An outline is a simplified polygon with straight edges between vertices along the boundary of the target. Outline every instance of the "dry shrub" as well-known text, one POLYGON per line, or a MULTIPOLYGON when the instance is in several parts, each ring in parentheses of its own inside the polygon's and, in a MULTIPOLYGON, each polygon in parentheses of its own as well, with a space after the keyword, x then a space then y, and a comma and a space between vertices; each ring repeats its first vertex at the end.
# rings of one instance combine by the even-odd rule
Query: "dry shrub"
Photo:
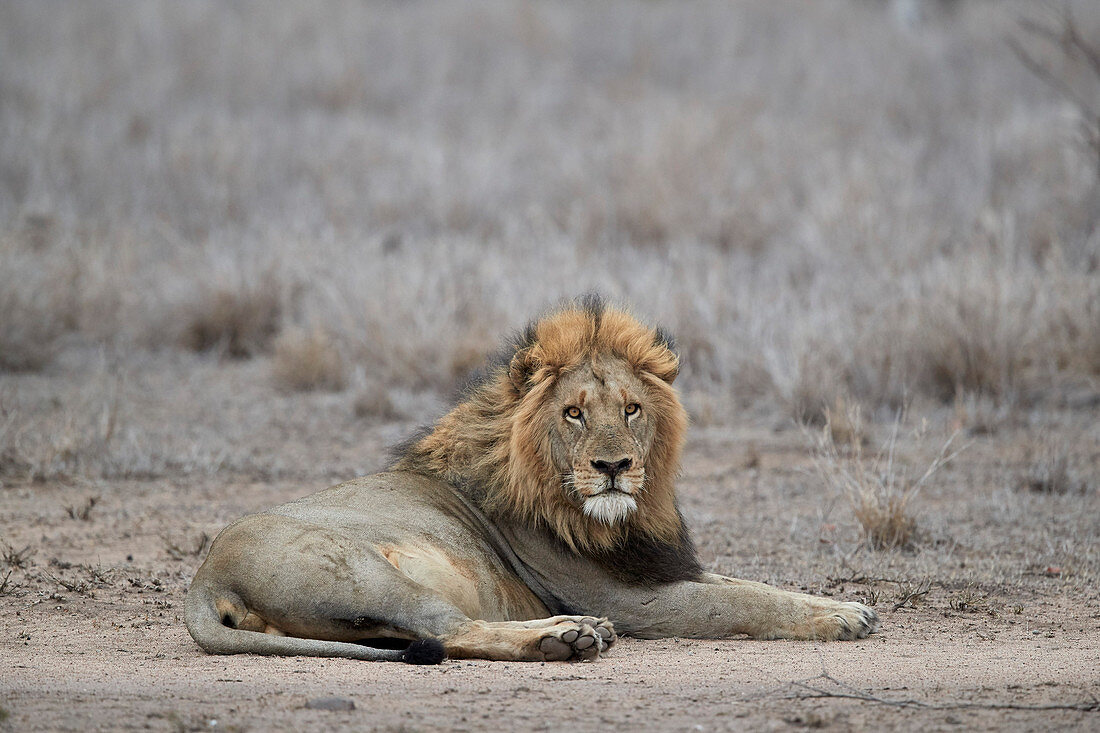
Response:
POLYGON ((346 384, 346 372, 344 360, 331 335, 322 328, 316 327, 308 330, 295 327, 287 330, 278 337, 274 344, 273 369, 274 380, 281 388, 293 391, 323 390, 340 391, 346 384))
POLYGON ((918 525, 912 505, 920 489, 936 472, 960 451, 948 453, 957 434, 953 434, 945 443, 936 457, 919 477, 897 459, 896 446, 901 418, 900 415, 884 448, 873 456, 865 456, 861 444, 844 447, 833 441, 831 430, 827 427, 819 434, 814 455, 814 462, 819 474, 833 490, 838 491, 846 497, 869 545, 876 550, 889 550, 909 547, 916 541, 918 525))
POLYGON ((1036 493, 1051 494, 1084 493, 1089 489, 1090 483, 1084 476, 1081 464, 1074 452, 1066 443, 1048 435, 1041 437, 1025 451, 1025 465, 1017 483, 1022 488, 1036 493))
POLYGON ((1021 18, 1019 37, 1009 39, 1009 44, 1023 65, 1059 93, 1076 108, 1079 117, 1081 146, 1093 162, 1098 182, 1100 179, 1100 106, 1095 95, 1100 88, 1100 44, 1094 40, 1099 27, 1079 20, 1068 3, 1064 3, 1059 12, 1048 12, 1046 18, 1021 18))
POLYGON ((801 425, 822 426, 826 424, 831 405, 843 404, 844 400, 840 395, 847 390, 840 375, 837 365, 841 360, 839 353, 831 353, 826 357, 824 347, 810 346, 799 361, 799 369, 789 392, 784 398, 788 412, 801 425))
POLYGON ((50 362, 57 350, 59 337, 66 331, 65 290, 63 281, 52 268, 45 267, 34 253, 26 251, 15 238, 4 238, 0 243, 0 371, 37 371, 50 362))
POLYGON ((199 296, 185 308, 182 342, 186 347, 196 351, 219 349, 231 357, 246 358, 268 350, 279 329, 283 308, 283 284, 270 273, 253 281, 241 280, 234 285, 207 286, 199 296))
POLYGON ((989 398, 972 394, 956 396, 953 407, 952 427, 957 430, 964 431, 969 435, 994 435, 1004 427, 1020 421, 1020 415, 1014 407, 997 403, 989 398))
POLYGON ((1043 333, 1050 342, 1046 344, 1054 358, 1054 368, 1063 375, 1082 375, 1090 380, 1100 374, 1100 280, 1093 274, 1064 273, 1051 285, 1059 292, 1059 301, 1047 320, 1043 333))
POLYGON ((9 290, 0 284, 0 371, 36 371, 48 364, 56 353, 58 339, 64 332, 63 321, 53 308, 48 296, 42 297, 37 293, 21 293, 16 290, 9 290))
POLYGON ((919 373, 914 381, 917 388, 946 402, 952 400, 958 392, 964 392, 1007 397, 1016 391, 1021 373, 1029 366, 1031 359, 1028 348, 1026 315, 1018 312, 998 297, 985 299, 979 296, 973 298, 965 291, 960 291, 955 300, 931 302, 928 317, 910 345, 923 352, 919 373))
POLYGON ((1062 270, 995 270, 993 264, 980 261, 961 263, 959 280, 938 283, 919 295, 896 303, 858 342, 849 375, 862 371, 859 377, 848 377, 853 392, 879 404, 899 404, 909 392, 927 395, 949 404, 965 394, 990 398, 998 405, 1029 405, 1078 380, 1092 380, 1100 371, 1100 284, 1094 276, 1062 270))
POLYGON ((865 484, 847 495, 855 516, 864 530, 868 540, 875 549, 884 550, 909 547, 914 539, 917 525, 909 507, 909 502, 913 495, 911 492, 893 493, 883 492, 876 484, 865 484))
POLYGON ((400 418, 401 414, 385 389, 378 383, 361 390, 355 399, 353 408, 356 416, 362 419, 375 418, 386 420, 392 420, 400 418))

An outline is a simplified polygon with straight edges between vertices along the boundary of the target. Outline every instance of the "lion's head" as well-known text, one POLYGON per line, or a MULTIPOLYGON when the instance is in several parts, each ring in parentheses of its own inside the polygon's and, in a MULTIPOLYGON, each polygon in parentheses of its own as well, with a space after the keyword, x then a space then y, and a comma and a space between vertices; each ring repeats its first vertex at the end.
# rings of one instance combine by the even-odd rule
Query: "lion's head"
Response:
POLYGON ((394 468, 432 473, 470 493, 489 514, 506 514, 551 530, 574 550, 599 554, 622 548, 627 542, 663 546, 690 546, 676 505, 673 486, 688 418, 672 385, 680 366, 670 338, 659 330, 645 325, 624 311, 591 299, 568 305, 533 323, 507 347, 504 355, 428 435, 411 444, 394 468))

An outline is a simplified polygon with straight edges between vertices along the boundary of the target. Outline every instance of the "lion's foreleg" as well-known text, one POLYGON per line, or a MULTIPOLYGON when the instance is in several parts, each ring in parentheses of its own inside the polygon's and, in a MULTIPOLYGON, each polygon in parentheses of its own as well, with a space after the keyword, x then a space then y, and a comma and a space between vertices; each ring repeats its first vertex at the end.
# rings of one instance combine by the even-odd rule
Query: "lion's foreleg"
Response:
POLYGON ((778 639, 829 640, 863 638, 878 628, 878 618, 874 611, 860 603, 844 602, 776 589, 763 583, 741 580, 705 573, 700 581, 675 583, 649 592, 634 605, 617 610, 611 614, 620 632, 648 638, 679 636, 702 638, 723 638, 744 634, 757 639, 778 639))

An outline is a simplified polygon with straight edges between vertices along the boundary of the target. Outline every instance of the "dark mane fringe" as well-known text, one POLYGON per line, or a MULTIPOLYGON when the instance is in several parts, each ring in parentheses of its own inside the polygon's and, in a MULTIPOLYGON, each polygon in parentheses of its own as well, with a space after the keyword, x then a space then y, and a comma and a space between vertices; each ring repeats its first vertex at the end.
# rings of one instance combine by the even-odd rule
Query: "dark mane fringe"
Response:
MULTIPOLYGON (((468 400, 478 391, 491 382, 499 378, 517 352, 532 345, 535 340, 535 327, 537 320, 529 323, 505 339, 502 345, 488 356, 485 363, 473 371, 447 402, 444 414, 448 413, 458 405, 468 400)), ((414 447, 438 426, 439 417, 433 423, 417 426, 410 435, 387 448, 388 469, 393 470, 397 463, 407 456, 414 447)))
POLYGON ((686 580, 697 580, 704 571, 698 560, 695 545, 681 516, 681 529, 678 540, 670 544, 645 535, 633 536, 628 534, 620 545, 611 548, 585 553, 618 580, 633 584, 652 586, 686 580))
POLYGON ((387 462, 387 470, 394 470, 395 466, 411 452, 419 442, 431 434, 435 427, 435 423, 418 426, 406 437, 386 448, 387 462))

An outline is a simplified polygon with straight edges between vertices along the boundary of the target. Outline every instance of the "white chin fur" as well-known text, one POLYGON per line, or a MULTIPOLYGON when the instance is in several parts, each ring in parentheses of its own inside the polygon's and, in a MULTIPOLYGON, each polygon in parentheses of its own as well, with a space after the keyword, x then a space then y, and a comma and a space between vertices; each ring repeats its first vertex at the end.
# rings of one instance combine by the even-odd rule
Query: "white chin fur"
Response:
POLYGON ((585 515, 602 523, 610 525, 624 520, 637 509, 637 504, 633 497, 618 491, 600 493, 584 500, 583 509, 585 515))

